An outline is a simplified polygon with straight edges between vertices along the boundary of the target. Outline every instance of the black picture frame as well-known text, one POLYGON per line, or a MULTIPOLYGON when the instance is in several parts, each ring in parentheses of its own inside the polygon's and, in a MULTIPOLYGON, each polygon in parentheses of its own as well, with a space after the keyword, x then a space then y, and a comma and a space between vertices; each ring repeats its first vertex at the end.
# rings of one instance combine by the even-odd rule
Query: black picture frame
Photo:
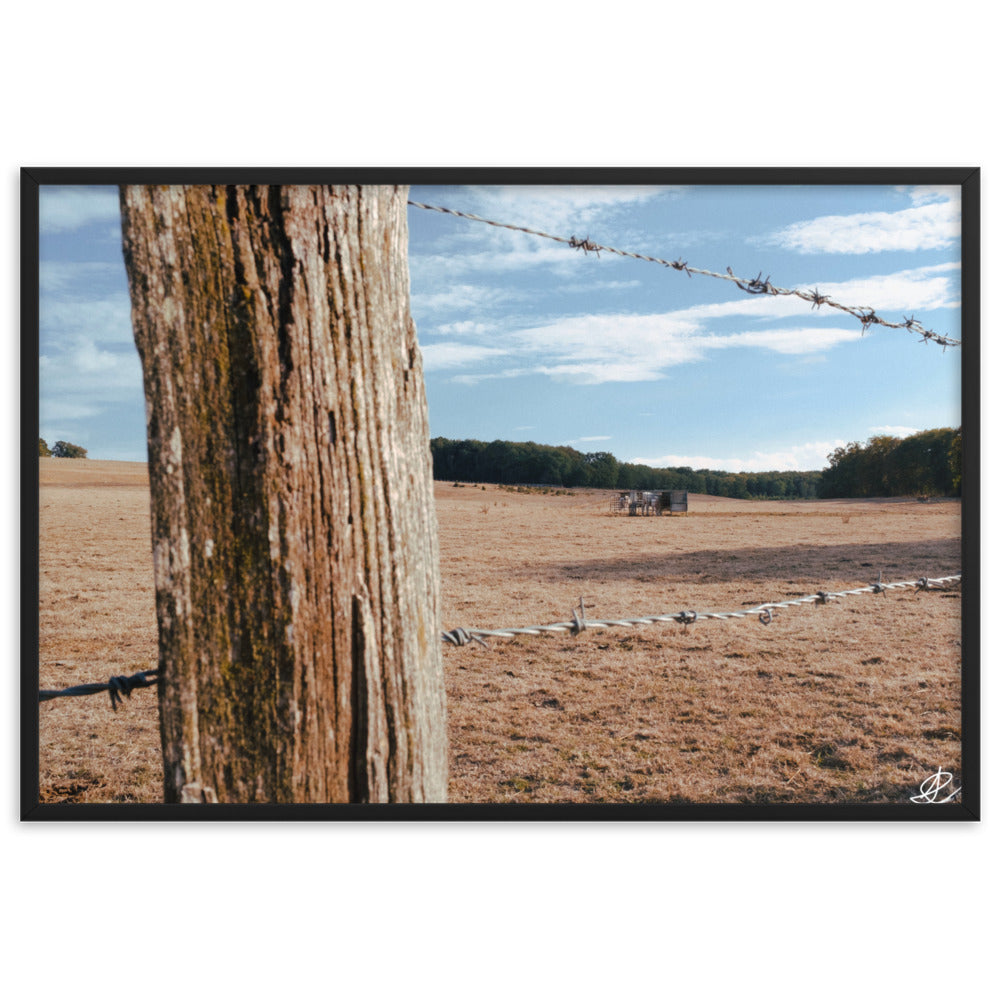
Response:
POLYGON ((21 819, 32 821, 143 820, 197 822, 242 821, 458 821, 867 821, 935 822, 978 821, 981 812, 980 733, 981 432, 980 423, 980 169, 973 167, 743 168, 244 168, 29 168, 21 170, 21 716, 21 819), (961 801, 947 808, 917 807, 906 804, 595 804, 214 805, 42 803, 39 799, 39 570, 39 465, 34 441, 38 434, 39 366, 39 190, 46 185, 209 184, 504 184, 851 185, 961 185, 961 217, 962 463, 962 786, 961 801))

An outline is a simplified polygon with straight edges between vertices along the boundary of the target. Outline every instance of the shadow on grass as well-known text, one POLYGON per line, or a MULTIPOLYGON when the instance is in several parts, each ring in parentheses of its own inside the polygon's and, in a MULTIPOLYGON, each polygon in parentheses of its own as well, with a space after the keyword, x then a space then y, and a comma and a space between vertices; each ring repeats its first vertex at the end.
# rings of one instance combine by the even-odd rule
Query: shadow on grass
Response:
POLYGON ((510 571, 510 575, 538 579, 542 574, 553 580, 574 579, 616 579, 642 582, 645 576, 651 581, 680 580, 688 582, 725 582, 733 580, 790 580, 804 578, 826 581, 839 580, 852 581, 852 586, 861 586, 876 580, 881 570, 886 581, 952 575, 960 571, 961 540, 949 538, 908 542, 865 543, 828 545, 803 544, 777 547, 749 547, 737 549, 710 549, 651 556, 638 551, 626 558, 593 559, 554 565, 547 569, 534 565, 510 571))

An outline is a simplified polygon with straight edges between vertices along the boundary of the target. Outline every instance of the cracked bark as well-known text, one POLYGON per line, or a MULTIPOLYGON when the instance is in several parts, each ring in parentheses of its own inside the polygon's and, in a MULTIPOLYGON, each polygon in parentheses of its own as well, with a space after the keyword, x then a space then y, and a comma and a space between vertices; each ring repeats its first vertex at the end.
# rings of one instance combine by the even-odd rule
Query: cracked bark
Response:
POLYGON ((146 396, 159 648, 161 733, 166 801, 273 802, 442 801, 446 798, 445 706, 438 619, 438 560, 426 405, 420 358, 409 307, 405 189, 365 187, 191 187, 125 187, 121 189, 123 246, 146 396))

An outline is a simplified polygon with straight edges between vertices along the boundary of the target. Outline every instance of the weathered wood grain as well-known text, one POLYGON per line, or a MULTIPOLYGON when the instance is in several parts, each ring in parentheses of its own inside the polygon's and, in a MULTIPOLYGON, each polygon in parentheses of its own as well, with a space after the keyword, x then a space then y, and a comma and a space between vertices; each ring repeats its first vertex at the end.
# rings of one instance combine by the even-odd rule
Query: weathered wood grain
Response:
POLYGON ((445 706, 439 631, 438 556, 423 376, 409 304, 405 189, 357 187, 193 187, 122 188, 123 244, 146 396, 159 645, 161 725, 167 801, 273 802, 444 801, 446 794, 445 706))

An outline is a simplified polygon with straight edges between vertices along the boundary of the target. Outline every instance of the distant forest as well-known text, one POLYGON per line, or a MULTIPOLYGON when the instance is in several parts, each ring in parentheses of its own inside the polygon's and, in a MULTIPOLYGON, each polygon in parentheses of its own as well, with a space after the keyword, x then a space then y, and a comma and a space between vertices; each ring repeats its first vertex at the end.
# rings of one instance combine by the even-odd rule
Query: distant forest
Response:
POLYGON ((903 438, 888 436, 874 436, 863 446, 856 442, 835 450, 828 458, 830 465, 821 474, 818 495, 822 497, 873 497, 921 495, 952 496, 961 495, 961 429, 940 428, 925 431, 903 438))
POLYGON ((610 452, 582 453, 569 446, 552 446, 528 442, 455 440, 439 437, 430 440, 435 480, 506 484, 541 484, 557 486, 651 491, 678 490, 741 499, 825 498, 912 495, 953 495, 960 492, 960 431, 941 429, 923 432, 904 439, 883 436, 873 438, 864 446, 854 442, 828 456, 830 467, 821 471, 728 472, 686 467, 658 468, 620 461, 610 452))
POLYGON ((817 497, 820 472, 788 472, 734 473, 686 467, 658 468, 620 461, 610 452, 582 453, 569 446, 551 446, 528 442, 454 440, 438 437, 431 440, 434 479, 483 483, 530 484, 617 489, 636 489, 653 491, 678 490, 736 498, 794 498, 817 497))

